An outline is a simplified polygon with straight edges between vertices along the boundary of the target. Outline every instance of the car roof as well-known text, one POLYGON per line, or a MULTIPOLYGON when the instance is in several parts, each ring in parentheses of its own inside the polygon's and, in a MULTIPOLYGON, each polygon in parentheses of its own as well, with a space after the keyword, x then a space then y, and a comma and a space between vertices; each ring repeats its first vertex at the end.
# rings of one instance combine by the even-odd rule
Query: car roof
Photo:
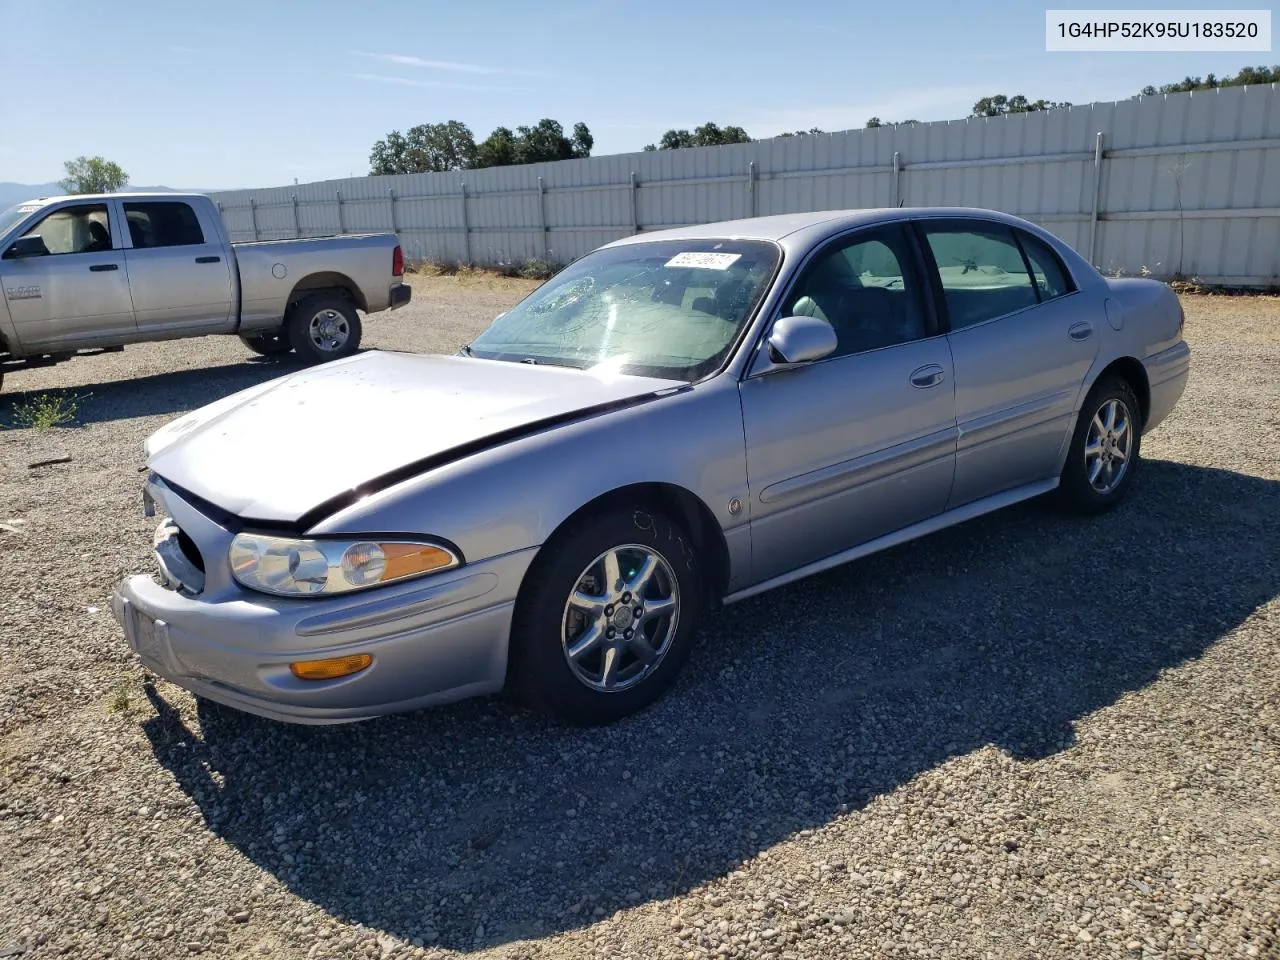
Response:
POLYGON ((989 209, 961 207, 891 207, 835 210, 776 215, 684 226, 670 229, 647 231, 606 244, 611 247, 662 240, 750 239, 777 242, 788 248, 804 247, 858 226, 926 217, 970 217, 997 221, 1025 227, 1034 226, 1019 218, 989 209))
POLYGON ((24 206, 40 207, 66 201, 78 201, 82 202, 105 201, 111 199, 138 200, 188 200, 205 196, 201 194, 151 191, 136 192, 123 191, 114 193, 64 195, 33 198, 13 204, 13 206, 24 206))

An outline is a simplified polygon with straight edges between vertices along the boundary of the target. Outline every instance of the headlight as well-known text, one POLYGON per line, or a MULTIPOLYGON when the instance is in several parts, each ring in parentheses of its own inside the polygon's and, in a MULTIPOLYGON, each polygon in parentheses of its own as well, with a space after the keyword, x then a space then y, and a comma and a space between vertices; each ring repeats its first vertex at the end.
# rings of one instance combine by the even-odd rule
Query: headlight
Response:
POLYGON ((286 597, 336 594, 373 587, 455 567, 460 560, 452 551, 436 544, 409 541, 355 540, 305 540, 241 533, 234 538, 229 551, 229 559, 233 575, 240 584, 254 590, 286 597))

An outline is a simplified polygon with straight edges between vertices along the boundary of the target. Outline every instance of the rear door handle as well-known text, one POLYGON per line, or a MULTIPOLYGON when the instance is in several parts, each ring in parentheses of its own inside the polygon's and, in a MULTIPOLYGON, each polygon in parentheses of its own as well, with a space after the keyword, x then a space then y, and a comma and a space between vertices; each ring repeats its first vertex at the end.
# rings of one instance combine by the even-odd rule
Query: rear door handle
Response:
POLYGON ((945 377, 944 369, 938 364, 931 364, 919 368, 912 372, 910 379, 913 386, 920 388, 929 388, 942 382, 945 377))
POLYGON ((118 264, 112 263, 100 264, 91 265, 88 269, 92 272, 99 272, 114 271, 118 270, 118 264))
POLYGON ((219 263, 221 258, 218 256, 200 256, 195 258, 195 262, 199 264, 219 263))
POLYGON ((1086 340, 1091 336, 1093 328, 1091 324, 1084 321, 1073 324, 1068 330, 1068 334, 1073 340, 1080 341, 1086 340))

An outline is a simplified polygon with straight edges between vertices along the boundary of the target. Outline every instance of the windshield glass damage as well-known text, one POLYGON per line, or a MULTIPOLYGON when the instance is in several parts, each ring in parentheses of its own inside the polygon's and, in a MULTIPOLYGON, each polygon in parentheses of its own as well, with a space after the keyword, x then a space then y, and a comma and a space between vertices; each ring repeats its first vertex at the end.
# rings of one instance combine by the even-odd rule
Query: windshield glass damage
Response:
POLYGON ((470 345, 470 355, 481 358, 555 365, 693 381, 720 367, 769 287, 780 258, 777 246, 768 242, 709 239, 643 243, 599 250, 572 264, 498 319, 470 345))

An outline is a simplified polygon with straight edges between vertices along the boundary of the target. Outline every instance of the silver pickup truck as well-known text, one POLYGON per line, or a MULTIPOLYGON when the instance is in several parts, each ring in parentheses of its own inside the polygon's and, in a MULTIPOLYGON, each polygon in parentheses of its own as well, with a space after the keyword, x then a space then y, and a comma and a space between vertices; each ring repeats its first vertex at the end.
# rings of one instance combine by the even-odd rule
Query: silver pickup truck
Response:
POLYGON ((89 349, 119 350, 124 344, 216 334, 237 334, 249 349, 266 356, 293 351, 306 362, 320 362, 344 357, 356 351, 362 334, 359 312, 372 313, 405 305, 411 299, 411 288, 403 282, 403 254, 394 233, 231 244, 215 203, 202 195, 127 193, 48 198, 21 204, 0 213, 0 383, 6 368, 53 363, 89 349))

